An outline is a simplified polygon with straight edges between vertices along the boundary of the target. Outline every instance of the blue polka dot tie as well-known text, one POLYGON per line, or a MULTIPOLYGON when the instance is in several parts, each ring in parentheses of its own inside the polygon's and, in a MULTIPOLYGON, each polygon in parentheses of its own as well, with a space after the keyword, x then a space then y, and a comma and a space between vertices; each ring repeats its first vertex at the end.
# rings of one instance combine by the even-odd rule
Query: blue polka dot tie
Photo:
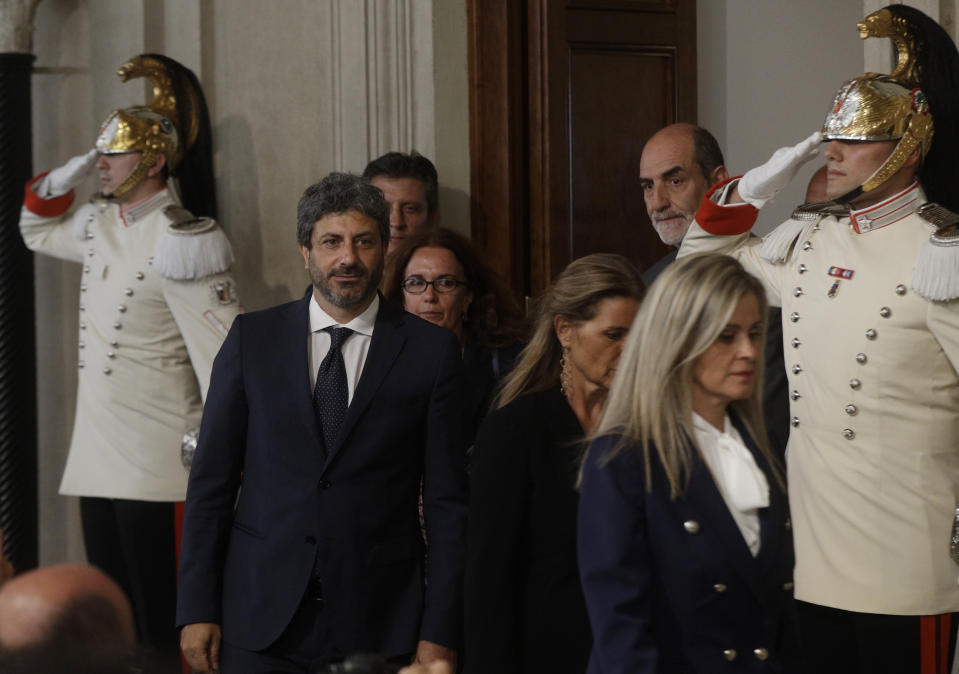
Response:
POLYGON ((353 331, 344 327, 336 328, 330 327, 324 329, 331 334, 331 343, 329 351, 321 363, 317 375, 313 396, 313 402, 321 428, 325 445, 324 449, 327 453, 332 449, 347 412, 348 404, 348 388, 345 364, 341 349, 343 343, 353 331))

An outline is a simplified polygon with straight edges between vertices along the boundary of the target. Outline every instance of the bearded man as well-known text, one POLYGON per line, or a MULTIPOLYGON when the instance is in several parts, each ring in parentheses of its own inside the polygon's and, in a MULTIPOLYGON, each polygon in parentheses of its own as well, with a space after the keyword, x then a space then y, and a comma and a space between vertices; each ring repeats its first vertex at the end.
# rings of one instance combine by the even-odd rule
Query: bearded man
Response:
POLYGON ((298 205, 297 240, 313 284, 302 300, 238 317, 215 361, 187 495, 180 572, 177 623, 182 626, 181 647, 194 670, 312 672, 356 652, 376 652, 396 662, 428 664, 440 658, 454 663, 461 622, 466 504, 465 454, 468 401, 460 348, 452 333, 389 305, 377 292, 389 238, 389 207, 381 191, 359 176, 334 172, 305 191, 298 205), (427 550, 420 532, 417 504, 422 481, 427 550))

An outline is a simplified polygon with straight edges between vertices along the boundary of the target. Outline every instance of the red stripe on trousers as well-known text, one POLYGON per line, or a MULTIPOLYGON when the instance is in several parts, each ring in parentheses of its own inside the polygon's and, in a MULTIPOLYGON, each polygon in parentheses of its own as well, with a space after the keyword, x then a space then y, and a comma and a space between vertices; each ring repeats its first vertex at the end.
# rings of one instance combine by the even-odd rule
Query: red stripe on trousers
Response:
POLYGON ((951 614, 920 616, 920 638, 921 674, 949 674, 948 652, 951 635, 951 614))
MULTIPOLYGON (((177 570, 179 569, 184 512, 184 502, 175 502, 175 549, 176 553, 175 557, 177 570)), ((192 671, 181 652, 181 668, 183 674, 188 674, 192 671)))

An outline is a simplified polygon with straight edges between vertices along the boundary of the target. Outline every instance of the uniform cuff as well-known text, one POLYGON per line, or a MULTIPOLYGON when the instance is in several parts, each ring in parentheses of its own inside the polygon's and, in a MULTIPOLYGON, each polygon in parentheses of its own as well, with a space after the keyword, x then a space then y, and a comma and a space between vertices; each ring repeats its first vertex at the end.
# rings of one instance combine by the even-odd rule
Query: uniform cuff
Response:
POLYGON ((33 191, 32 186, 46 176, 48 172, 44 172, 31 179, 26 185, 25 190, 24 207, 34 214, 43 217, 57 217, 68 211, 74 200, 74 191, 72 190, 66 194, 48 199, 42 198, 33 191))
POLYGON ((724 205, 714 203, 710 197, 718 190, 722 190, 734 180, 738 180, 742 176, 738 176, 716 184, 707 192, 696 215, 696 222, 705 231, 714 235, 737 235, 747 233, 755 223, 759 210, 747 203, 724 205))

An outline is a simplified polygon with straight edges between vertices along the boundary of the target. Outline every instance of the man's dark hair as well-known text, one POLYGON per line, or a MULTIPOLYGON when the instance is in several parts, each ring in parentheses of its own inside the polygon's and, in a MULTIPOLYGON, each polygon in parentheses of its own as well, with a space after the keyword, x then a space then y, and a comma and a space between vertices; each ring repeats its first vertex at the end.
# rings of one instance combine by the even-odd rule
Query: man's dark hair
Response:
POLYGON ((719 167, 725 165, 723 154, 717 141, 713 135, 704 128, 696 126, 692 132, 695 151, 695 160, 708 184, 712 184, 712 173, 719 167))
POLYGON ((408 154, 397 152, 389 152, 369 162, 363 172, 363 177, 369 180, 378 176, 383 176, 389 178, 414 178, 420 180, 424 186, 428 211, 431 215, 436 212, 438 205, 438 178, 436 168, 430 160, 413 150, 408 154))
POLYGON ((355 211, 374 220, 378 226, 382 245, 387 245, 389 238, 389 206, 380 190, 371 185, 366 178, 348 173, 333 172, 320 181, 308 187, 299 200, 297 210, 297 242, 308 249, 312 247, 312 234, 316 222, 326 215, 355 211))

